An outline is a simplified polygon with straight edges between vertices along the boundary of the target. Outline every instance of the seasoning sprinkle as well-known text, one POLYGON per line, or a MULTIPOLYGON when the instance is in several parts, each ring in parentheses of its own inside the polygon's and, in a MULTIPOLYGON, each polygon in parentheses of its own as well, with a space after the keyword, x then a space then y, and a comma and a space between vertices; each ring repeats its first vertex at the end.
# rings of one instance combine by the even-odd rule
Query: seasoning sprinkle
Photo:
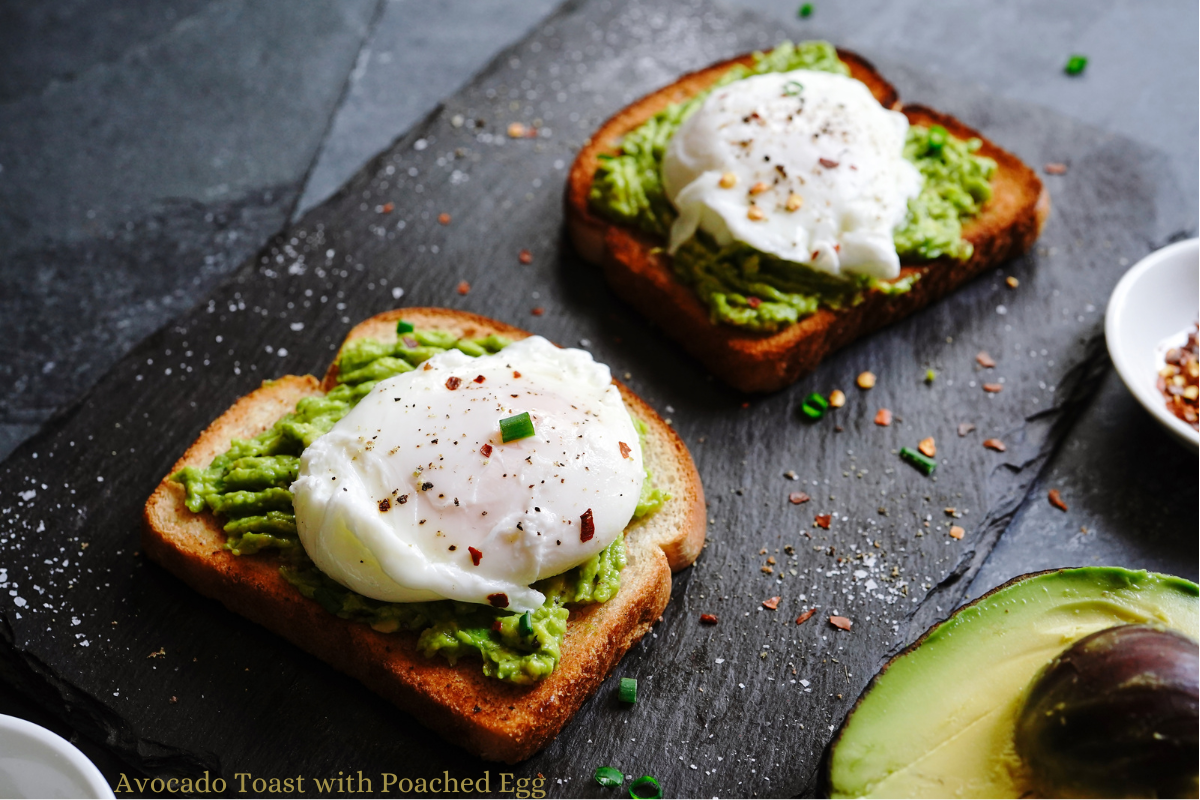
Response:
POLYGON ((794 505, 799 505, 808 502, 811 498, 806 492, 793 492, 788 495, 789 502, 794 505))
POLYGON ((585 543, 589 541, 593 538, 595 532, 595 528, 592 509, 588 508, 580 517, 581 525, 580 540, 585 543))
POLYGON ((459 282, 456 288, 457 293, 460 295, 467 295, 470 290, 470 284, 465 280, 459 282))
POLYGON ((794 193, 790 193, 785 203, 785 209, 789 212, 793 212, 799 210, 803 205, 803 198, 799 195, 794 193))
POLYGON ((519 251, 518 258, 520 263, 527 265, 532 263, 533 257, 531 253, 528 249, 523 249, 519 251))
POLYGON ((992 357, 985 351, 981 351, 976 355, 975 359, 980 366, 986 368, 993 368, 997 365, 992 357))
POLYGON ((949 531, 949 535, 953 538, 957 540, 961 540, 965 535, 965 531, 961 526, 953 525, 949 531))
POLYGON ((984 383, 982 387, 985 392, 990 393, 998 393, 1002 391, 1004 387, 1003 384, 997 383, 984 383))
POLYGON ((1006 452, 1006 445, 1001 440, 994 438, 988 438, 983 443, 983 447, 999 452, 1006 452))
POLYGON ((479 566, 483 554, 481 551, 474 547, 469 546, 468 551, 472 562, 474 566, 479 566))
POLYGON ((965 437, 969 433, 976 429, 972 423, 960 423, 957 427, 957 432, 960 437, 965 437))
POLYGON ((1068 506, 1062 499, 1058 489, 1051 489, 1048 493, 1048 500, 1052 506, 1064 512, 1068 512, 1068 506))
POLYGON ((781 596, 774 596, 761 602, 763 607, 769 610, 776 610, 781 600, 781 596))
POLYGON ((807 621, 815 615, 817 609, 814 607, 799 615, 794 622, 798 625, 802 624, 807 621))
POLYGON ((619 442, 619 448, 622 458, 630 458, 631 449, 629 445, 623 442, 619 442))
POLYGON ((889 426, 893 420, 893 414, 888 408, 880 408, 874 418, 874 423, 879 426, 889 426))
POLYGON ((439 215, 437 219, 438 223, 444 226, 449 225, 451 221, 451 218, 450 214, 444 212, 439 215))
POLYGON ((452 391, 458 389, 462 382, 460 377, 455 376, 451 376, 446 380, 445 384, 447 389, 452 391))
POLYGON ((834 615, 829 617, 829 624, 836 628, 845 631, 849 631, 853 623, 848 617, 834 615))
POLYGON ((846 401, 846 395, 840 389, 836 389, 830 393, 828 400, 830 406, 834 408, 840 408, 844 406, 846 401))
POLYGON ((725 172, 721 177, 718 184, 721 188, 732 188, 737 182, 737 175, 732 172, 725 172))
POLYGON ((832 518, 830 514, 820 514, 815 516, 814 521, 817 526, 826 529, 830 529, 831 520, 832 518))
POLYGON ((871 371, 864 371, 857 376, 856 383, 860 389, 868 390, 872 388, 876 385, 876 376, 871 371))
POLYGON ((718 617, 713 614, 706 613, 700 615, 700 623, 708 625, 716 625, 718 622, 718 617))
POLYGON ((1067 164, 1053 162, 1045 164, 1043 169, 1046 174, 1055 175, 1064 175, 1067 171, 1067 164))
POLYGON ((921 453, 931 458, 936 455, 936 445, 934 437, 927 437, 919 442, 918 449, 921 453))
POLYGON ((766 214, 758 205, 751 205, 747 213, 748 220, 757 221, 762 221, 766 219, 766 214))

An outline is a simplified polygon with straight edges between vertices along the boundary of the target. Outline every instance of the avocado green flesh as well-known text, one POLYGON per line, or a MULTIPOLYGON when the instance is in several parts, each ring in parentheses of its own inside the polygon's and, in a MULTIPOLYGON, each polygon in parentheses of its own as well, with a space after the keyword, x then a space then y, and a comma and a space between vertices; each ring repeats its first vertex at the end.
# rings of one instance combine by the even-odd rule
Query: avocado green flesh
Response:
MULTIPOLYGON (((298 538, 290 484, 297 478, 301 453, 312 441, 331 430, 379 381, 406 372, 437 354, 454 348, 474 357, 500 351, 510 340, 494 335, 478 340, 463 340, 439 331, 417 331, 404 334, 393 344, 366 338, 349 343, 339 355, 337 386, 325 395, 301 398, 295 409, 254 439, 232 441, 228 451, 215 458, 208 467, 187 467, 169 477, 185 486, 187 508, 196 514, 207 509, 222 518, 227 550, 240 557, 269 549, 285 551, 281 573, 299 592, 340 617, 360 621, 382 632, 421 631, 417 645, 425 656, 441 655, 453 663, 469 653, 481 657, 485 675, 515 684, 533 683, 549 675, 561 659, 560 647, 569 614, 566 604, 604 603, 616 595, 626 560, 623 536, 581 565, 535 585, 548 599, 531 616, 532 635, 521 635, 518 626, 521 615, 481 605, 451 601, 416 603, 383 603, 352 592, 321 572, 308 557, 298 538)), ((656 512, 671 496, 655 486, 648 469, 634 515, 634 521, 656 512)), ((636 416, 632 419, 643 443, 648 429, 636 416)))
POLYGON ((917 647, 893 660, 875 680, 846 721, 829 757, 830 797, 1020 797, 1030 790, 1013 742, 1016 721, 1030 687, 1042 668, 1070 645, 1089 634, 1120 624, 1145 623, 1159 624, 1197 640, 1198 615, 1197 586, 1179 578, 1118 568, 1088 567, 1030 576, 984 597, 930 631, 917 647))
MULTIPOLYGON (((821 307, 836 309, 861 302, 867 289, 894 295, 906 293, 917 279, 913 276, 890 282, 858 277, 840 278, 762 253, 740 242, 721 248, 709 237, 700 232, 677 250, 672 262, 677 279, 694 290, 708 308, 712 321, 759 332, 774 332, 816 312, 821 307)), ((805 69, 848 75, 849 71, 829 42, 809 41, 795 45, 786 41, 768 53, 755 53, 753 66, 736 65, 710 88, 685 102, 669 106, 623 138, 619 155, 601 155, 589 195, 589 207, 606 218, 665 238, 677 214, 662 185, 661 165, 672 136, 714 89, 757 74, 805 69)), ((993 160, 976 154, 981 145, 979 139, 962 140, 939 131, 940 137, 931 141, 930 128, 914 125, 909 127, 903 153, 921 172, 925 183, 920 194, 909 202, 907 217, 894 233, 896 252, 905 261, 926 261, 944 256, 963 261, 971 256, 974 248, 961 236, 963 220, 975 215, 991 196, 990 180, 997 166, 993 160)))

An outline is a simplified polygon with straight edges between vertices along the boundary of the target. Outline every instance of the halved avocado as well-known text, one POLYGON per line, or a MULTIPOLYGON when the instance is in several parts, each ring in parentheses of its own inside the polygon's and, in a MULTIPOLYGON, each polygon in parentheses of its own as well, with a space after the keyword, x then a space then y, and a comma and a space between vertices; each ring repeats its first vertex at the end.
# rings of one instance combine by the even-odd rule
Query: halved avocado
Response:
POLYGON ((1089 567, 1044 572, 1018 577, 954 613, 889 662, 873 680, 846 719, 830 750, 826 785, 831 797, 1022 797, 1032 790, 1014 743, 1015 726, 1032 683, 1047 664, 1075 642, 1095 632, 1118 625, 1146 623, 1177 631, 1196 641, 1200 607, 1197 584, 1170 576, 1112 567, 1089 567))

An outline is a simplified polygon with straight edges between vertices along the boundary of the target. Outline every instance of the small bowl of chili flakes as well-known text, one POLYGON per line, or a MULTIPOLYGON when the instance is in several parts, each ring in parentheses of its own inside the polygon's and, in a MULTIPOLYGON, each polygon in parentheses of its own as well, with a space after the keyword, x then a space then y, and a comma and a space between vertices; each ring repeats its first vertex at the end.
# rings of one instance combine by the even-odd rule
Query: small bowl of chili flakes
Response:
POLYGON ((1200 307, 1200 240, 1192 239, 1173 244, 1152 253, 1133 266, 1119 282, 1110 299, 1106 313, 1105 328, 1108 350, 1118 373, 1132 394, 1174 437, 1194 450, 1200 450, 1199 411, 1200 390, 1197 386, 1196 330, 1200 307))

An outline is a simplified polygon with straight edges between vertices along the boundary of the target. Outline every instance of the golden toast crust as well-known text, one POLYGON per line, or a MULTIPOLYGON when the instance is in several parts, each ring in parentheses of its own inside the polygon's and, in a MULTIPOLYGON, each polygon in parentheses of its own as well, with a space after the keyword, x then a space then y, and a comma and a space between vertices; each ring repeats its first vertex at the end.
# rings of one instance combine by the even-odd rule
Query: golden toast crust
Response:
POLYGON ((868 292, 864 303, 837 311, 824 309, 774 334, 758 334, 710 321, 708 310, 691 289, 678 281, 671 271, 670 256, 660 250, 665 243, 654 236, 604 220, 591 212, 587 200, 600 155, 618 152, 620 138, 669 105, 685 99, 710 86, 735 63, 750 63, 752 56, 746 55, 694 72, 622 109, 602 126, 580 152, 569 173, 565 197, 567 224, 572 243, 584 259, 601 267, 614 292, 660 326, 719 377, 743 392, 767 392, 781 389, 812 370, 828 354, 869 333, 901 319, 940 298, 986 270, 1025 252, 1035 241, 1050 211, 1049 195, 1034 172, 1019 159, 954 118, 922 106, 900 106, 895 89, 864 59, 844 49, 837 52, 855 77, 866 84, 881 105, 903 111, 913 124, 940 124, 958 138, 980 138, 980 154, 997 160, 992 199, 964 226, 963 236, 974 245, 974 255, 966 262, 944 259, 902 266, 901 277, 917 273, 922 276, 908 293, 890 298, 878 292, 868 292))
MULTIPOLYGON (((478 660, 463 659, 454 667, 441 658, 426 658, 417 651, 415 633, 380 634, 364 624, 342 620, 301 595, 279 575, 279 556, 270 552, 241 558, 222 549, 226 537, 211 513, 193 514, 185 508, 183 487, 164 478, 145 505, 142 543, 148 556, 201 593, 265 627, 358 680, 452 742, 484 758, 512 763, 527 758, 553 739, 626 652, 649 631, 670 600, 671 572, 690 565, 703 546, 706 526, 702 486, 685 444, 647 404, 621 385, 625 405, 650 428, 644 456, 658 486, 671 493, 672 499, 658 512, 626 529, 627 564, 617 596, 605 604, 573 609, 562 647, 563 659, 553 674, 533 687, 512 686, 483 676, 478 660)), ((301 397, 322 393, 321 384, 312 376, 285 376, 243 397, 206 429, 171 470, 205 465, 228 448, 231 439, 255 436, 291 410, 301 397)), ((482 337, 494 332, 516 339, 530 335, 519 329, 472 314, 444 309, 413 308, 382 313, 353 328, 346 341, 367 336, 394 341, 396 320, 403 318, 419 328, 450 330, 461 336, 482 337)))

